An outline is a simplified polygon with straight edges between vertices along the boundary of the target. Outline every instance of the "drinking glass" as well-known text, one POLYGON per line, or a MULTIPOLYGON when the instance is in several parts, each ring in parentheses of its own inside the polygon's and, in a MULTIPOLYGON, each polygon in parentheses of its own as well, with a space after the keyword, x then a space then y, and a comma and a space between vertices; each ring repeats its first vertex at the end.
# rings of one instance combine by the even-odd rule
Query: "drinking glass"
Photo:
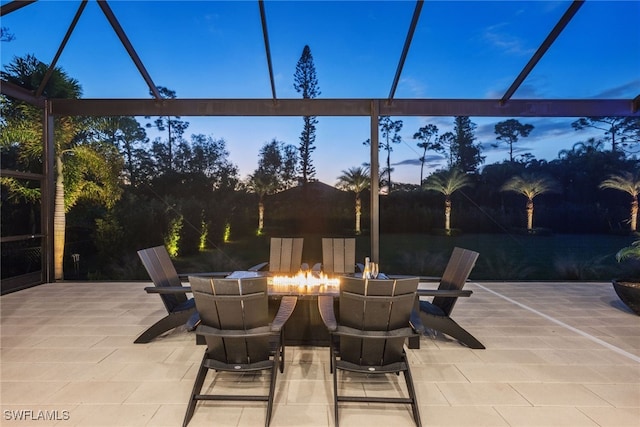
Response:
POLYGON ((375 279, 378 277, 379 271, 379 266, 377 263, 373 263, 373 261, 370 265, 371 271, 371 278, 375 279))

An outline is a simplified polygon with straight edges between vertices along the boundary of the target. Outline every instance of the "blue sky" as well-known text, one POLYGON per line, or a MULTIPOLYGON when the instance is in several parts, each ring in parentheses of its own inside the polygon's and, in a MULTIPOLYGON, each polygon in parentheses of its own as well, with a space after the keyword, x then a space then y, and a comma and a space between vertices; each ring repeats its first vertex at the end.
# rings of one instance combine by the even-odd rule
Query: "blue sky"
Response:
MULTIPOLYGON (((156 84, 171 88, 182 98, 271 98, 271 90, 257 1, 134 1, 111 0, 109 4, 156 84)), ((425 1, 395 98, 500 98, 571 3, 566 1, 425 1)), ((306 43, 311 47, 322 98, 387 98, 414 10, 415 1, 362 1, 265 1, 265 5, 277 94, 278 98, 300 98, 293 86, 294 68, 306 43)), ((632 98, 640 94, 640 1, 587 1, 512 98, 632 98)), ((149 93, 145 83, 95 2, 90 1, 57 65, 82 83, 85 98, 145 98, 149 93)), ((302 128, 302 117, 272 118, 187 117, 191 125, 186 133, 201 133, 226 140, 232 161, 240 167, 242 178, 256 169, 259 147, 274 138, 297 146, 302 128)), ((3 67, 16 56, 30 53, 50 63, 80 2, 43 0, 3 17, 2 22, 17 38, 0 46, 3 67)), ((369 149, 361 143, 369 137, 369 118, 319 117, 313 161, 319 179, 333 185, 341 171, 369 160, 369 149)), ((536 119, 519 119, 536 127, 530 137, 518 142, 518 152, 530 152, 538 158, 556 159, 558 151, 594 135, 573 130, 570 125, 574 118, 536 119)), ((403 141, 391 154, 394 181, 418 183, 420 170, 417 160, 421 153, 411 135, 428 122, 438 125, 441 134, 452 129, 453 118, 393 117, 404 121, 403 141)), ((488 164, 507 159, 506 147, 493 149, 495 123, 507 118, 472 118, 488 164)), ((437 160, 430 165, 429 173, 440 164, 437 160)))

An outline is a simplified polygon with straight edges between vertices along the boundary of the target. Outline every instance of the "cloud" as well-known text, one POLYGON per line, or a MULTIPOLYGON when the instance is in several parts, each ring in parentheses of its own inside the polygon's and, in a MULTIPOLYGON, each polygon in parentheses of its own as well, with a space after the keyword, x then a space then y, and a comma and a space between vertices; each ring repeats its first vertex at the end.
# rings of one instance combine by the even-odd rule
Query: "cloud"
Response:
POLYGON ((399 86, 407 90, 411 97, 424 98, 426 91, 426 86, 423 82, 418 79, 411 77, 404 77, 400 79, 399 86))
MULTIPOLYGON (((545 76, 538 75, 534 76, 530 75, 518 88, 512 97, 513 98, 528 99, 543 99, 546 97, 547 89, 549 86, 549 79, 545 76)), ((487 91, 486 96, 489 99, 501 99, 518 75, 508 76, 508 79, 503 79, 495 84, 496 87, 487 91)))
MULTIPOLYGON (((577 132, 570 125, 576 118, 519 118, 520 123, 533 125, 534 129, 528 137, 519 139, 513 146, 514 154, 520 154, 528 152, 532 154, 537 158, 551 160, 557 157, 557 153, 564 148, 569 148, 578 140, 588 139, 587 133, 577 132)), ((506 158, 505 154, 509 149, 508 143, 496 141, 497 136, 494 132, 494 127, 497 122, 504 120, 500 118, 479 125, 476 129, 476 136, 480 142, 483 155, 488 155, 487 163, 506 158)))
MULTIPOLYGON (((425 166, 431 167, 440 166, 445 159, 442 155, 426 155, 425 158, 425 166)), ((412 159, 407 159, 397 162, 392 163, 392 166, 402 166, 406 165, 413 166, 420 166, 421 164, 420 159, 414 158, 410 158, 412 159)))
POLYGON ((581 139, 586 135, 592 136, 592 132, 588 130, 578 132, 570 126, 578 118, 537 118, 524 121, 522 122, 532 124, 534 128, 527 140, 532 142, 551 140, 560 141, 564 140, 568 146, 581 139))
POLYGON ((593 98, 632 98, 636 96, 640 91, 640 79, 636 79, 621 85, 611 88, 606 89, 595 95, 593 98))
POLYGON ((420 164, 420 160, 418 159, 406 159, 399 162, 396 162, 392 163, 392 166, 402 166, 406 165, 419 166, 420 164))
POLYGON ((495 140, 496 136, 495 131, 495 124, 502 120, 497 120, 494 122, 489 122, 481 124, 477 126, 475 131, 475 135, 480 141, 487 140, 495 140))
POLYGON ((526 47, 524 41, 518 37, 510 34, 505 31, 506 23, 500 23, 485 28, 481 35, 481 39, 490 45, 490 46, 508 54, 520 56, 524 56, 531 55, 534 51, 534 49, 526 47))
POLYGON ((482 153, 493 152, 500 152, 505 151, 502 145, 495 146, 496 142, 483 142, 479 144, 482 153))

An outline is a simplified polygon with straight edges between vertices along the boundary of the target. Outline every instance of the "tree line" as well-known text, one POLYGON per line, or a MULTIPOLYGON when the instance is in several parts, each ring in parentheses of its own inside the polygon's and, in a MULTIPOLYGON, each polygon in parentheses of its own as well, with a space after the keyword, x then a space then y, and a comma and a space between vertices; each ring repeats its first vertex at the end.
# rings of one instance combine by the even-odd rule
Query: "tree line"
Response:
MULTIPOLYGON (((275 139, 264 143, 258 154, 258 167, 244 180, 230 159, 225 140, 199 134, 185 136, 190 124, 179 117, 114 117, 55 117, 55 158, 56 180, 55 220, 56 278, 62 278, 71 252, 82 252, 93 261, 95 278, 127 277, 127 261, 137 249, 163 243, 176 255, 189 256, 207 248, 217 248, 227 240, 249 238, 278 228, 289 233, 320 232, 339 234, 366 232, 369 225, 369 165, 351 167, 338 176, 335 193, 316 185, 311 154, 314 150, 316 117, 305 117, 298 147, 275 139), (150 141, 148 131, 153 128, 160 136, 150 141), (289 198, 286 193, 303 188, 301 194, 289 198)), ((496 143, 508 143, 510 156, 506 162, 483 166, 482 146, 476 141, 472 120, 464 116, 454 118, 454 131, 439 135, 436 125, 426 125, 415 132, 416 145, 422 149, 420 186, 392 182, 391 152, 400 139, 401 121, 380 117, 381 150, 386 152, 385 166, 378 172, 388 193, 381 198, 381 232, 421 232, 462 229, 466 232, 504 232, 514 228, 534 229, 533 198, 538 198, 535 220, 538 227, 563 232, 601 232, 632 227, 628 195, 634 201, 637 216, 638 162, 632 151, 638 147, 638 119, 610 118, 582 118, 573 123, 576 129, 603 128, 603 138, 577 143, 550 162, 525 155, 514 156, 513 145, 530 134, 534 127, 511 119, 496 124, 496 143), (424 177, 424 167, 429 150, 445 156, 447 166, 424 177), (522 190, 527 177, 546 177, 546 190, 522 190), (605 189, 626 186, 630 189, 614 192, 605 189), (526 209, 522 209, 522 194, 526 199, 526 209)), ((38 173, 42 171, 42 122, 39 110, 2 95, 0 134, 2 168, 38 173)), ((2 222, 33 231, 39 226, 35 218, 40 189, 29 181, 2 177, 2 222)), ((16 59, 2 71, 2 79, 34 91, 44 82, 48 66, 29 55, 16 59)), ((294 88, 310 99, 320 94, 310 51, 306 45, 294 74, 294 88)), ((81 98, 81 84, 56 67, 45 83, 43 95, 54 98, 81 98)), ((177 96, 171 89, 159 87, 161 95, 169 98, 177 96)), ((10 231, 5 225, 3 235, 10 231)))

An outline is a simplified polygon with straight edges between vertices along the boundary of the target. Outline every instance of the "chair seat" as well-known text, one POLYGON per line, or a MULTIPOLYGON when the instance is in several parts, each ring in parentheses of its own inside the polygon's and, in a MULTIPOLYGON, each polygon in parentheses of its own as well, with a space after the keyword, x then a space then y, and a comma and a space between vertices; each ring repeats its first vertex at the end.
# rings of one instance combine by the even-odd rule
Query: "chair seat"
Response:
POLYGON ((189 298, 189 299, 178 305, 174 308, 174 312, 176 312, 188 310, 193 309, 197 306, 195 306, 195 301, 193 298, 189 298))
POLYGON ((433 315, 438 316, 445 316, 444 312, 440 307, 436 306, 430 302, 426 301, 420 301, 419 305, 420 307, 420 311, 433 315))
POLYGON ((384 365, 376 366, 365 366, 340 360, 336 360, 336 364, 335 368, 358 373, 364 373, 369 375, 374 374, 381 374, 396 373, 407 370, 407 365, 404 361, 392 363, 384 365))

